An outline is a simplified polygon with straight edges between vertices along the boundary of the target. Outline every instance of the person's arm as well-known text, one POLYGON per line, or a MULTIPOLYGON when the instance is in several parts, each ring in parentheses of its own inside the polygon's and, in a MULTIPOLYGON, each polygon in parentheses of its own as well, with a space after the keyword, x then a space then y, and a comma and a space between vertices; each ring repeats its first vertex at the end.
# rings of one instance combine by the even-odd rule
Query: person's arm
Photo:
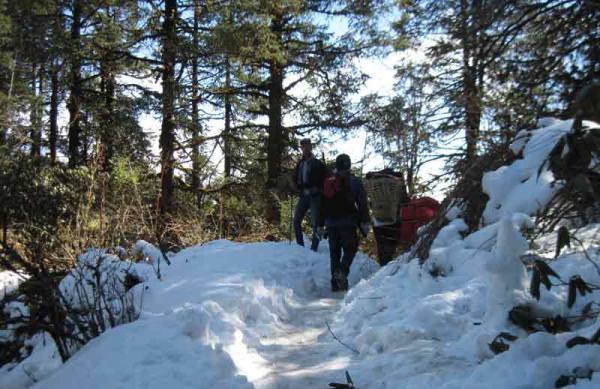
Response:
POLYGON ((327 211, 323 199, 322 199, 320 203, 319 218, 318 216, 317 226, 321 228, 322 227, 324 227, 325 223, 325 219, 327 211))
POLYGON ((300 165, 300 163, 298 163, 294 169, 292 171, 292 190, 296 192, 299 192, 298 179, 298 173, 300 165))

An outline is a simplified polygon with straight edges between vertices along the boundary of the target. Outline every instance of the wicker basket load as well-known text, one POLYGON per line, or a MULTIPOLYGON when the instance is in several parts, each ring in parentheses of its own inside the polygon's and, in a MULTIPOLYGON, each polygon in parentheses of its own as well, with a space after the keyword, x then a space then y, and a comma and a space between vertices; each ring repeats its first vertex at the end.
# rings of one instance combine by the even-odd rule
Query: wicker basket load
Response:
POLYGON ((390 176, 375 176, 366 180, 366 188, 373 217, 380 223, 387 223, 391 224, 396 222, 397 218, 402 186, 402 181, 398 177, 390 176))

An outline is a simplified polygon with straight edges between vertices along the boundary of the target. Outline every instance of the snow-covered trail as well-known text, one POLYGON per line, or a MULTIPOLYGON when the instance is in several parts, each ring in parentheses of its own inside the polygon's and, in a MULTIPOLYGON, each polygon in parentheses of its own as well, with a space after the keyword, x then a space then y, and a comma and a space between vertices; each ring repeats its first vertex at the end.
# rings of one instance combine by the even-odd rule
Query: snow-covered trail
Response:
MULTIPOLYGON (((362 388, 397 388, 400 381, 407 388, 419 388, 444 385, 459 372, 469 368, 472 364, 459 357, 448 355, 444 350, 446 345, 439 339, 424 338, 416 332, 406 331, 402 335, 406 341, 387 353, 369 353, 357 354, 333 338, 327 326, 333 322, 344 304, 344 294, 337 293, 330 297, 315 296, 307 299, 294 308, 290 321, 277 327, 271 336, 262 339, 255 350, 264 360, 260 375, 253 377, 252 371, 245 371, 243 361, 233 360, 257 389, 285 389, 326 388, 330 382, 345 383, 345 370, 349 371, 356 385, 362 388)), ((378 314, 382 309, 373 305, 371 312, 361 309, 366 316, 378 314)), ((343 339, 351 348, 354 339, 343 339)), ((356 325, 351 320, 347 326, 356 325)))
MULTIPOLYGON (((424 334, 417 330, 392 330, 388 335, 395 338, 387 348, 383 343, 373 349, 363 349, 360 353, 354 352, 357 340, 344 334, 362 326, 362 322, 385 312, 389 306, 381 304, 381 296, 363 296, 363 289, 358 296, 353 289, 360 280, 359 275, 364 277, 370 260, 363 253, 353 266, 349 293, 354 295, 347 299, 345 293, 334 293, 329 290, 328 264, 327 245, 316 254, 309 253, 317 259, 319 274, 310 274, 304 282, 313 277, 307 289, 305 283, 291 285, 295 298, 286 311, 287 316, 271 327, 271 332, 254 344, 250 352, 257 355, 253 358, 230 349, 230 354, 240 373, 246 376, 256 389, 288 389, 327 388, 330 382, 346 383, 345 370, 349 371, 356 385, 362 388, 397 388, 400 381, 407 388, 420 388, 444 385, 456 377, 457 373, 473 367, 471 363, 460 357, 447 353, 446 344, 440 339, 424 334), (360 304, 350 316, 344 311, 353 300, 360 304), (335 340, 328 326, 335 328, 333 332, 339 338, 335 340)), ((286 274, 300 274, 306 265, 303 261, 290 261, 286 274)), ((288 283, 285 276, 275 282, 283 284, 288 283)), ((395 310, 395 314, 402 315, 406 312, 395 310)), ((248 329, 252 332, 252 323, 248 329)), ((373 343, 378 343, 375 336, 373 343)))
POLYGON ((331 321, 332 317, 339 308, 341 301, 341 295, 334 298, 318 298, 306 301, 302 306, 295 308, 290 322, 283 324, 269 337, 261 340, 261 344, 257 350, 268 363, 268 373, 256 379, 251 381, 257 389, 324 387, 328 386, 324 374, 329 371, 343 369, 349 358, 340 354, 350 354, 342 352, 331 352, 330 334, 326 328, 326 323, 331 321))
MULTIPOLYGON (((285 243, 264 243, 246 244, 224 241, 216 241, 182 250, 171 258, 172 265, 162 267, 162 280, 155 279, 150 266, 136 265, 137 271, 145 274, 147 282, 135 288, 136 295, 143 296, 142 315, 137 321, 111 329, 85 346, 54 373, 33 386, 41 388, 78 388, 81 382, 89 383, 89 388, 162 388, 168 386, 182 388, 215 387, 240 388, 287 388, 325 387, 332 381, 344 381, 344 371, 354 356, 330 336, 326 323, 333 321, 343 304, 344 293, 331 293, 328 249, 326 242, 316 254, 305 248, 285 243)), ((373 273, 380 267, 364 254, 358 254, 349 277, 352 286, 373 273)), ((21 373, 17 379, 23 384, 8 387, 23 387, 28 378, 21 373)))

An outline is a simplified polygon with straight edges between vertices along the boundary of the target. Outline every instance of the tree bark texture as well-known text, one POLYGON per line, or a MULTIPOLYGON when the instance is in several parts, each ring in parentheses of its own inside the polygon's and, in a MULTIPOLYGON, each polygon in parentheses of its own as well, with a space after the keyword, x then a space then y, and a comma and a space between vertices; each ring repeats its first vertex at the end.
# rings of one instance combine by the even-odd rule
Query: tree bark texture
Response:
POLYGON ((162 95, 162 109, 163 113, 160 138, 159 142, 161 151, 161 193, 159 203, 159 212, 161 216, 165 216, 173 211, 174 203, 174 161, 175 127, 174 117, 175 109, 175 98, 176 88, 175 81, 176 41, 177 38, 176 29, 177 5, 176 0, 166 0, 164 11, 162 57, 163 62, 162 85, 163 90, 162 95))
POLYGON ((69 113, 68 140, 68 146, 69 166, 74 167, 80 165, 82 161, 81 139, 82 135, 81 122, 81 113, 80 109, 82 94, 80 39, 81 28, 82 8, 80 0, 73 0, 72 21, 70 36, 72 52, 70 56, 70 94, 67 106, 69 113))
POLYGON ((199 106, 198 69, 198 62, 199 46, 198 37, 199 29, 200 9, 199 0, 194 0, 194 15, 193 38, 193 50, 194 50, 192 62, 192 112, 191 125, 192 147, 192 190, 196 199, 197 207, 200 208, 202 200, 200 177, 200 134, 199 111, 199 106))
POLYGON ((114 62, 109 58, 105 58, 101 65, 101 88, 104 100, 104 105, 102 113, 102 119, 100 136, 101 140, 100 161, 102 168, 106 171, 110 169, 110 163, 114 153, 114 133, 114 113, 115 87, 116 83, 114 69, 114 62))
MULTIPOLYGON (((267 200, 265 216, 270 223, 278 223, 280 219, 280 211, 274 195, 276 188, 278 178, 281 172, 282 155, 284 148, 284 131, 282 123, 282 108, 284 95, 283 84, 284 75, 283 72, 283 65, 279 63, 275 60, 271 60, 269 66, 270 77, 269 90, 269 120, 267 146, 267 181, 266 186, 267 194, 266 198, 267 200)), ((280 38, 283 30, 282 18, 278 16, 273 18, 271 26, 271 30, 276 36, 280 38)))
POLYGON ((51 88, 49 122, 49 139, 50 159, 52 163, 56 163, 57 152, 58 130, 58 116, 59 94, 59 89, 58 66, 53 65, 50 76, 51 88))
POLYGON ((30 153, 31 157, 39 157, 41 154, 41 104, 40 100, 43 95, 43 83, 41 77, 42 69, 40 65, 38 73, 38 65, 33 62, 31 72, 31 90, 32 94, 31 98, 30 115, 30 130, 31 146, 30 153), (37 89, 39 84, 39 90, 37 89))
POLYGON ((480 125, 482 112, 481 97, 481 87, 480 82, 483 78, 483 72, 480 59, 478 55, 480 51, 478 32, 478 22, 482 16, 480 0, 472 0, 470 4, 467 0, 461 0, 461 7, 462 50, 463 60, 463 100, 465 115, 465 137, 466 145, 465 166, 469 166, 475 159, 477 155, 477 147, 480 136, 480 125))
POLYGON ((232 138, 231 129, 232 109, 230 88, 231 86, 231 65, 228 57, 225 63, 225 98, 224 96, 225 103, 224 132, 223 136, 224 148, 224 173, 225 177, 230 177, 232 168, 232 138))

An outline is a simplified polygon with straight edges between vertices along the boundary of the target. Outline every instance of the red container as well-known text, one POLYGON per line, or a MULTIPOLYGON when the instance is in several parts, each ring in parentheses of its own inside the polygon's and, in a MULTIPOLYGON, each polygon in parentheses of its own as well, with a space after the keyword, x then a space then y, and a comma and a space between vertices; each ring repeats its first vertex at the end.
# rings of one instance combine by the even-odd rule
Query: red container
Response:
POLYGON ((411 200, 408 205, 400 209, 400 213, 401 225, 399 231, 399 240, 403 242, 415 243, 417 236, 417 230, 422 226, 426 224, 433 219, 439 207, 439 204, 436 200, 429 197, 422 197, 411 200))

